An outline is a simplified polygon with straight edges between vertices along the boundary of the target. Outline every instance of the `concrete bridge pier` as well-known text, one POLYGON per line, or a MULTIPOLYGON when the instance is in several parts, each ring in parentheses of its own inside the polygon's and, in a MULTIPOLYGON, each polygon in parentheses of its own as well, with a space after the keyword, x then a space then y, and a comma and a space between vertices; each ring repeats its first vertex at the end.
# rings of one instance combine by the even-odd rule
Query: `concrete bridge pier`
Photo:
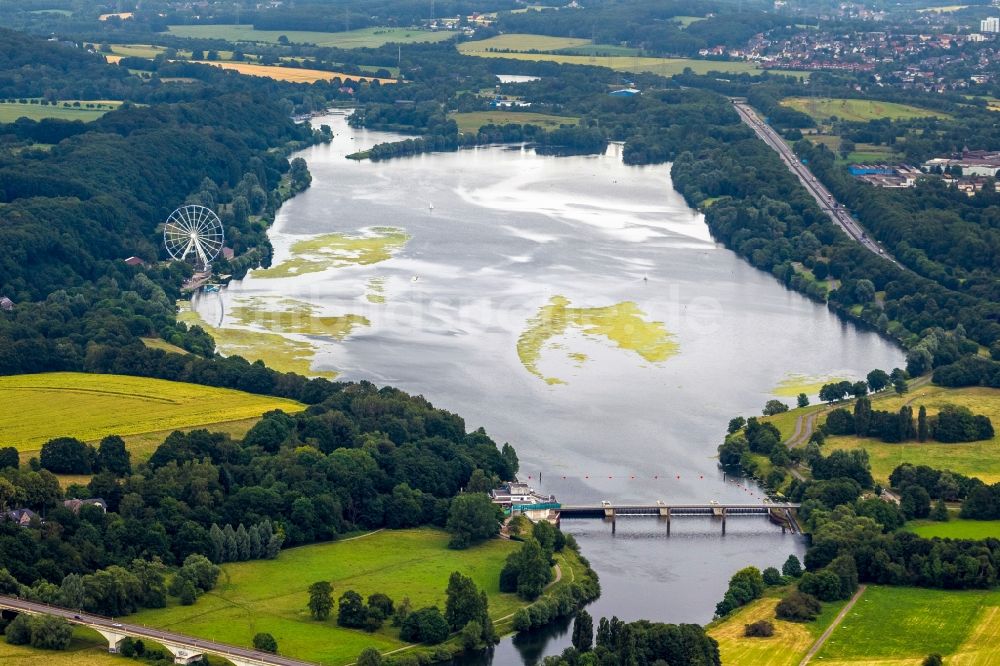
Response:
POLYGON ((195 651, 187 647, 167 643, 163 643, 164 647, 173 655, 175 664, 190 664, 203 658, 203 653, 195 651))
POLYGON ((116 631, 103 629, 96 629, 108 642, 109 647, 107 652, 114 654, 118 654, 120 651, 120 645, 127 635, 116 631))
POLYGON ((727 512, 724 506, 721 511, 722 523, 722 534, 725 535, 726 533, 726 520, 727 512))
POLYGON ((610 519, 612 526, 612 534, 614 535, 616 532, 616 512, 613 507, 605 506, 604 511, 605 520, 610 519))

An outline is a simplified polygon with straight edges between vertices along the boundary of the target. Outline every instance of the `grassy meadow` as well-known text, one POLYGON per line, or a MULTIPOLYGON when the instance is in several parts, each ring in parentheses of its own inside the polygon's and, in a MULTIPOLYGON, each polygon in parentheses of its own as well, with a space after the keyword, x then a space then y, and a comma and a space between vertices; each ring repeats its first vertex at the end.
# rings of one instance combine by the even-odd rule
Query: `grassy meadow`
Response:
POLYGON ((245 432, 260 415, 272 409, 281 409, 292 412, 300 411, 305 407, 294 401, 231 390, 156 379, 126 376, 77 373, 46 373, 0 377, 0 400, 16 418, 5 419, 0 427, 0 441, 16 447, 23 454, 34 455, 45 441, 60 436, 70 436, 92 442, 112 433, 127 437, 152 437, 157 445, 170 430, 204 427, 220 430, 216 425, 235 424, 237 429, 245 432))
POLYGON ((125 666, 139 663, 120 656, 109 654, 106 641, 95 631, 85 628, 76 628, 70 646, 64 651, 56 651, 36 649, 26 646, 13 646, 0 639, 0 664, 7 666, 125 666))
POLYGON ((857 122, 866 122, 873 119, 888 118, 895 120, 925 117, 948 117, 946 114, 905 104, 857 99, 791 97, 782 100, 781 104, 807 114, 819 121, 826 121, 835 116, 841 120, 857 122))
POLYGON ((506 556, 519 546, 513 542, 495 539, 463 551, 447 549, 448 534, 440 530, 424 529, 380 531, 352 539, 284 550, 277 559, 224 565, 218 587, 191 606, 172 605, 165 609, 145 610, 130 617, 131 621, 239 645, 249 645, 254 634, 262 631, 274 634, 282 654, 324 664, 351 664, 361 650, 371 645, 384 652, 402 647, 397 630, 387 623, 374 634, 337 627, 335 615, 323 623, 311 619, 306 608, 309 584, 323 579, 332 582, 335 599, 351 588, 365 597, 376 592, 386 593, 397 602, 408 596, 414 608, 437 604, 443 611, 448 576, 456 570, 472 577, 478 586, 489 594, 491 616, 496 620, 509 615, 522 605, 515 595, 499 593, 499 574, 506 556))
POLYGON ((119 106, 123 102, 111 100, 79 100, 81 107, 69 106, 63 106, 67 103, 73 105, 74 99, 66 102, 60 101, 53 105, 46 105, 16 102, 0 102, 0 123, 11 123, 22 117, 26 117, 32 120, 41 120, 47 118, 66 120, 77 120, 88 122, 95 120, 119 106), (97 108, 86 108, 87 104, 93 105, 97 108))
POLYGON ((464 42, 458 45, 458 50, 463 53, 472 54, 477 54, 491 50, 523 52, 532 51, 543 51, 547 52, 593 44, 592 40, 586 39, 530 34, 524 34, 513 33, 499 35, 483 40, 464 42))
POLYGON ((197 63, 211 65, 229 70, 233 70, 245 75, 263 77, 296 83, 314 83, 318 81, 328 81, 338 78, 344 81, 378 81, 382 83, 395 83, 395 79, 388 79, 371 76, 356 75, 322 70, 264 65, 246 62, 224 61, 192 61, 197 63))
POLYGON ((865 593, 835 630, 816 656, 816 663, 831 664, 918 664, 930 653, 942 654, 948 664, 991 664, 1000 659, 1000 591, 952 591, 899 587, 869 586, 865 593))
POLYGON ((256 42, 277 44, 279 37, 286 36, 291 43, 304 44, 314 44, 321 47, 334 47, 348 49, 368 47, 375 48, 390 42, 399 43, 437 42, 446 40, 457 34, 451 30, 431 31, 418 28, 399 28, 377 27, 338 32, 299 31, 291 30, 255 30, 252 25, 175 25, 169 27, 169 34, 180 37, 203 39, 219 39, 231 42, 256 42))
MULTIPOLYGON (((581 55, 568 55, 556 53, 506 53, 486 51, 490 40, 460 43, 459 48, 463 54, 471 56, 501 58, 530 61, 547 61, 565 64, 606 67, 616 71, 640 73, 647 72, 667 76, 683 73, 686 68, 690 68, 697 74, 705 74, 709 72, 732 73, 759 73, 764 71, 753 63, 742 61, 716 61, 681 58, 665 58, 641 56, 581 55)), ((808 72, 781 71, 780 74, 791 76, 809 76, 808 72)))
POLYGON ((533 124, 550 130, 557 129, 562 125, 576 125, 579 121, 579 117, 571 117, 529 112, 490 111, 486 112, 451 113, 449 117, 457 122, 459 131, 466 133, 475 133, 481 127, 488 124, 502 125, 507 124, 533 124))
POLYGON ((905 529, 925 538, 931 538, 935 537, 951 539, 957 539, 980 540, 988 538, 995 538, 1000 539, 1000 520, 973 520, 953 519, 947 522, 942 522, 926 520, 912 521, 906 524, 905 529))
MULTIPOLYGON (((1000 482, 1000 436, 980 442, 950 444, 931 442, 919 443, 914 441, 896 444, 884 443, 874 439, 851 436, 835 436, 828 438, 824 447, 827 451, 835 449, 849 450, 863 448, 869 452, 874 478, 884 482, 895 467, 905 462, 917 465, 926 465, 940 469, 947 469, 967 475, 977 477, 988 483, 1000 482)), ((949 403, 967 407, 974 413, 988 415, 996 426, 1000 426, 1000 390, 983 387, 972 387, 953 389, 927 384, 901 396, 890 391, 879 395, 873 401, 873 408, 888 411, 897 411, 904 404, 909 404, 916 414, 920 405, 925 405, 929 415, 935 415, 942 405, 949 403)))
POLYGON ((743 607, 724 619, 708 625, 707 633, 718 641, 723 664, 738 666, 797 666, 819 636, 830 625, 845 602, 825 603, 819 617, 812 623, 797 623, 775 619, 775 607, 780 599, 776 596, 767 596, 743 607), (768 638, 748 638, 744 636, 744 625, 766 619, 774 624, 776 634, 768 638))

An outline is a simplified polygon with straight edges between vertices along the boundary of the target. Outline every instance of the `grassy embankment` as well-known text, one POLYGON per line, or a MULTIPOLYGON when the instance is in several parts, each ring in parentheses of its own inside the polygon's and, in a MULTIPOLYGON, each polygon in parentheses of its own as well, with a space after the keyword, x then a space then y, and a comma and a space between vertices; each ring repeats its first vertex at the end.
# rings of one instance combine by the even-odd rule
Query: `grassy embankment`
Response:
POLYGON ((119 434, 125 439, 135 459, 147 458, 171 431, 204 428, 242 436, 263 413, 276 408, 295 413, 305 407, 294 401, 231 390, 156 379, 115 375, 101 375, 78 373, 47 373, 42 374, 8 376, 0 378, 0 401, 15 418, 6 418, 0 426, 0 441, 18 448, 23 459, 37 455, 43 443, 55 437, 69 436, 93 443, 110 434, 119 434))
MULTIPOLYGON (((710 71, 726 73, 757 73, 763 71, 753 63, 741 61, 714 61, 683 58, 666 58, 639 56, 631 52, 613 51, 618 55, 596 55, 556 53, 562 50, 576 50, 594 46, 596 53, 617 48, 612 46, 594 45, 587 40, 524 34, 509 34, 478 41, 463 42, 457 45, 458 50, 467 56, 505 58, 517 60, 548 61, 560 63, 608 67, 616 71, 647 72, 668 76, 680 73, 689 66, 696 74, 704 74, 710 71), (530 50, 539 53, 525 53, 530 50)), ((808 76, 808 72, 781 72, 788 75, 808 76)))
MULTIPOLYGON (((524 604, 514 595, 499 592, 499 574, 506 556, 518 548, 518 543, 495 539, 463 551, 447 549, 448 535, 438 529, 419 529, 377 532, 350 540, 312 545, 286 550, 275 560, 224 565, 219 587, 192 606, 171 605, 165 609, 143 611, 131 617, 132 621, 238 645, 249 645, 256 631, 274 634, 282 654, 324 664, 344 664, 352 662, 364 647, 373 646, 384 652, 405 647, 390 622, 374 633, 337 627, 335 614, 322 623, 309 618, 307 586, 318 580, 331 581, 335 599, 351 588, 365 597, 378 591, 387 594, 397 602, 408 596, 414 609, 437 604, 443 613, 448 576, 456 570, 472 577, 478 586, 489 594, 491 615, 501 631, 509 627, 509 621, 503 620, 524 604)), ((573 575, 572 569, 564 573, 564 580, 573 575)))
POLYGON ((1000 591, 952 591, 898 587, 870 586, 866 592, 833 633, 816 656, 816 663, 844 665, 851 664, 877 664, 881 666, 919 664, 928 654, 937 653, 943 655, 947 664, 977 665, 996 664, 1000 656, 1000 591))
POLYGON ((253 42, 277 44, 280 36, 286 36, 290 43, 301 44, 314 44, 321 47, 335 47, 344 49, 363 48, 376 48, 390 42, 399 43, 437 42, 446 40, 454 36, 455 32, 446 30, 432 31, 416 28, 402 28, 374 27, 348 31, 336 32, 303 31, 289 30, 255 30, 252 25, 241 25, 222 24, 218 25, 175 25, 169 27, 169 34, 180 37, 203 39, 219 39, 231 42, 253 42))
POLYGON ((735 666, 797 666, 814 642, 833 621, 845 602, 825 603, 819 617, 812 623, 797 623, 775 619, 775 608, 780 598, 779 591, 771 591, 768 595, 735 612, 724 620, 716 621, 708 626, 708 634, 718 641, 723 664, 735 666), (744 636, 744 625, 767 619, 775 625, 775 635, 769 638, 748 638, 744 636))
POLYGON ((548 130, 557 129, 563 125, 576 125, 579 121, 579 117, 553 115, 540 113, 503 111, 489 111, 485 112, 475 112, 453 113, 448 116, 457 122, 459 131, 465 133, 476 133, 483 125, 528 124, 536 125, 548 130))
POLYGON ((41 120, 47 118, 66 120, 77 120, 88 122, 95 120, 121 105, 122 101, 110 100, 67 100, 58 102, 54 105, 41 105, 40 103, 0 102, 0 123, 11 123, 22 117, 26 117, 32 120, 41 120), (73 106, 74 102, 79 102, 80 106, 73 106), (86 108, 89 104, 94 108, 86 108), (70 106, 64 106, 67 102, 70 106))

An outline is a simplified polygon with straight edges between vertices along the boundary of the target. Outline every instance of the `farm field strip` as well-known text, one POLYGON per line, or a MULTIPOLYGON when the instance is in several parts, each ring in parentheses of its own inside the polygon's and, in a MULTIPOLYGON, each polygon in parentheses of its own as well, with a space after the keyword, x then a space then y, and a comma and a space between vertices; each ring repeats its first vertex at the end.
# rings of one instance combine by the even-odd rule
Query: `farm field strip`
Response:
POLYGON ((284 36, 292 43, 301 44, 314 44, 321 47, 336 47, 346 49, 369 47, 376 48, 388 42, 402 43, 437 42, 449 39, 458 33, 451 30, 431 31, 418 28, 394 28, 378 27, 338 32, 305 31, 291 30, 255 30, 252 25, 221 25, 177 25, 169 26, 169 34, 180 37, 203 39, 219 39, 231 42, 256 42, 274 44, 279 43, 279 37, 284 36))
POLYGON ((233 70, 245 75, 265 77, 278 80, 301 83, 312 83, 323 80, 329 81, 338 78, 344 81, 377 81, 381 84, 396 83, 394 79, 379 78, 374 76, 358 75, 312 69, 261 65, 253 63, 225 61, 191 61, 200 64, 211 65, 229 70, 233 70))
POLYGON ((17 419, 6 419, 0 427, 0 440, 28 452, 39 449, 46 440, 61 436, 71 436, 86 441, 94 441, 112 433, 126 437, 238 421, 255 418, 270 410, 281 409, 291 412, 301 411, 304 406, 294 401, 230 390, 156 379, 116 375, 99 375, 79 373, 47 373, 0 377, 0 399, 11 414, 18 414, 17 419))
POLYGON ((488 124, 502 125, 507 124, 533 124, 549 129, 554 129, 562 125, 576 125, 579 121, 579 117, 563 116, 530 112, 515 112, 493 111, 491 112, 476 112, 454 113, 449 116, 457 122, 460 132, 475 132, 481 127, 488 124))
MULTIPOLYGON (((667 76, 678 74, 689 68, 697 74, 705 74, 709 72, 732 73, 758 73, 764 70, 749 62, 739 61, 716 61, 679 58, 662 58, 642 56, 610 56, 566 55, 555 53, 505 53, 465 50, 464 55, 479 57, 505 58, 514 60, 533 61, 547 61, 556 63, 606 67, 616 71, 625 71, 637 73, 647 72, 667 76)), ((778 74, 790 76, 808 77, 810 73, 787 70, 781 70, 778 74)))
POLYGON ((840 120, 863 122, 879 118, 904 119, 927 117, 948 117, 946 114, 910 105, 872 100, 829 98, 789 97, 780 101, 782 105, 807 114, 817 120, 824 121, 836 116, 840 120))

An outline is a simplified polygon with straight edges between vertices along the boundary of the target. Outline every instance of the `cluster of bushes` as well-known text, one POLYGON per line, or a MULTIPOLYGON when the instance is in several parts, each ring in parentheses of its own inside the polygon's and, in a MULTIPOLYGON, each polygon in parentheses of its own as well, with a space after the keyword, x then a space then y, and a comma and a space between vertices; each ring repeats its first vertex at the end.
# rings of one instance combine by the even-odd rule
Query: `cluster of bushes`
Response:
POLYGON ((38 462, 40 467, 57 474, 87 474, 107 472, 119 477, 132 473, 130 455, 121 437, 112 435, 102 439, 97 449, 91 445, 71 437, 61 437, 50 440, 42 445, 38 462))
POLYGON ((352 590, 347 590, 339 597, 338 604, 337 624, 342 627, 363 629, 370 632, 378 630, 386 620, 392 616, 395 609, 393 600, 383 593, 375 593, 369 596, 366 604, 361 595, 352 590))
POLYGON ((218 567, 202 555, 192 554, 186 558, 183 564, 175 574, 168 589, 169 594, 178 598, 182 605, 193 605, 199 595, 214 589, 221 571, 218 567))
MULTIPOLYGON (((15 616, 6 626, 2 627, 6 642, 12 645, 29 645, 33 647, 52 650, 65 650, 72 640, 73 628, 65 619, 49 615, 30 615, 21 613, 15 616)), ((0 618, 0 626, 5 622, 0 618)))
POLYGON ((720 463, 726 468, 739 468, 751 476, 758 476, 759 465, 753 454, 765 457, 772 463, 773 469, 762 481, 770 487, 778 487, 785 479, 784 466, 801 458, 803 451, 796 449, 790 450, 781 440, 780 432, 774 424, 760 421, 755 417, 746 418, 736 417, 729 421, 728 431, 723 443, 718 448, 720 463))
POLYGON ((573 646, 568 648, 559 657, 549 657, 543 661, 544 666, 573 666, 586 663, 613 666, 627 666, 633 664, 686 664, 701 666, 722 666, 717 642, 705 633, 704 628, 699 625, 654 623, 644 620, 627 623, 616 617, 601 619, 597 627, 595 646, 590 649, 593 622, 587 614, 583 622, 574 624, 573 637, 573 646))
POLYGON ((554 553, 563 551, 567 541, 560 530, 545 521, 541 521, 533 525, 531 534, 524 539, 521 548, 508 556, 500 576, 500 588, 502 592, 516 593, 523 599, 532 601, 538 597, 552 578, 552 567, 554 563, 554 553))

